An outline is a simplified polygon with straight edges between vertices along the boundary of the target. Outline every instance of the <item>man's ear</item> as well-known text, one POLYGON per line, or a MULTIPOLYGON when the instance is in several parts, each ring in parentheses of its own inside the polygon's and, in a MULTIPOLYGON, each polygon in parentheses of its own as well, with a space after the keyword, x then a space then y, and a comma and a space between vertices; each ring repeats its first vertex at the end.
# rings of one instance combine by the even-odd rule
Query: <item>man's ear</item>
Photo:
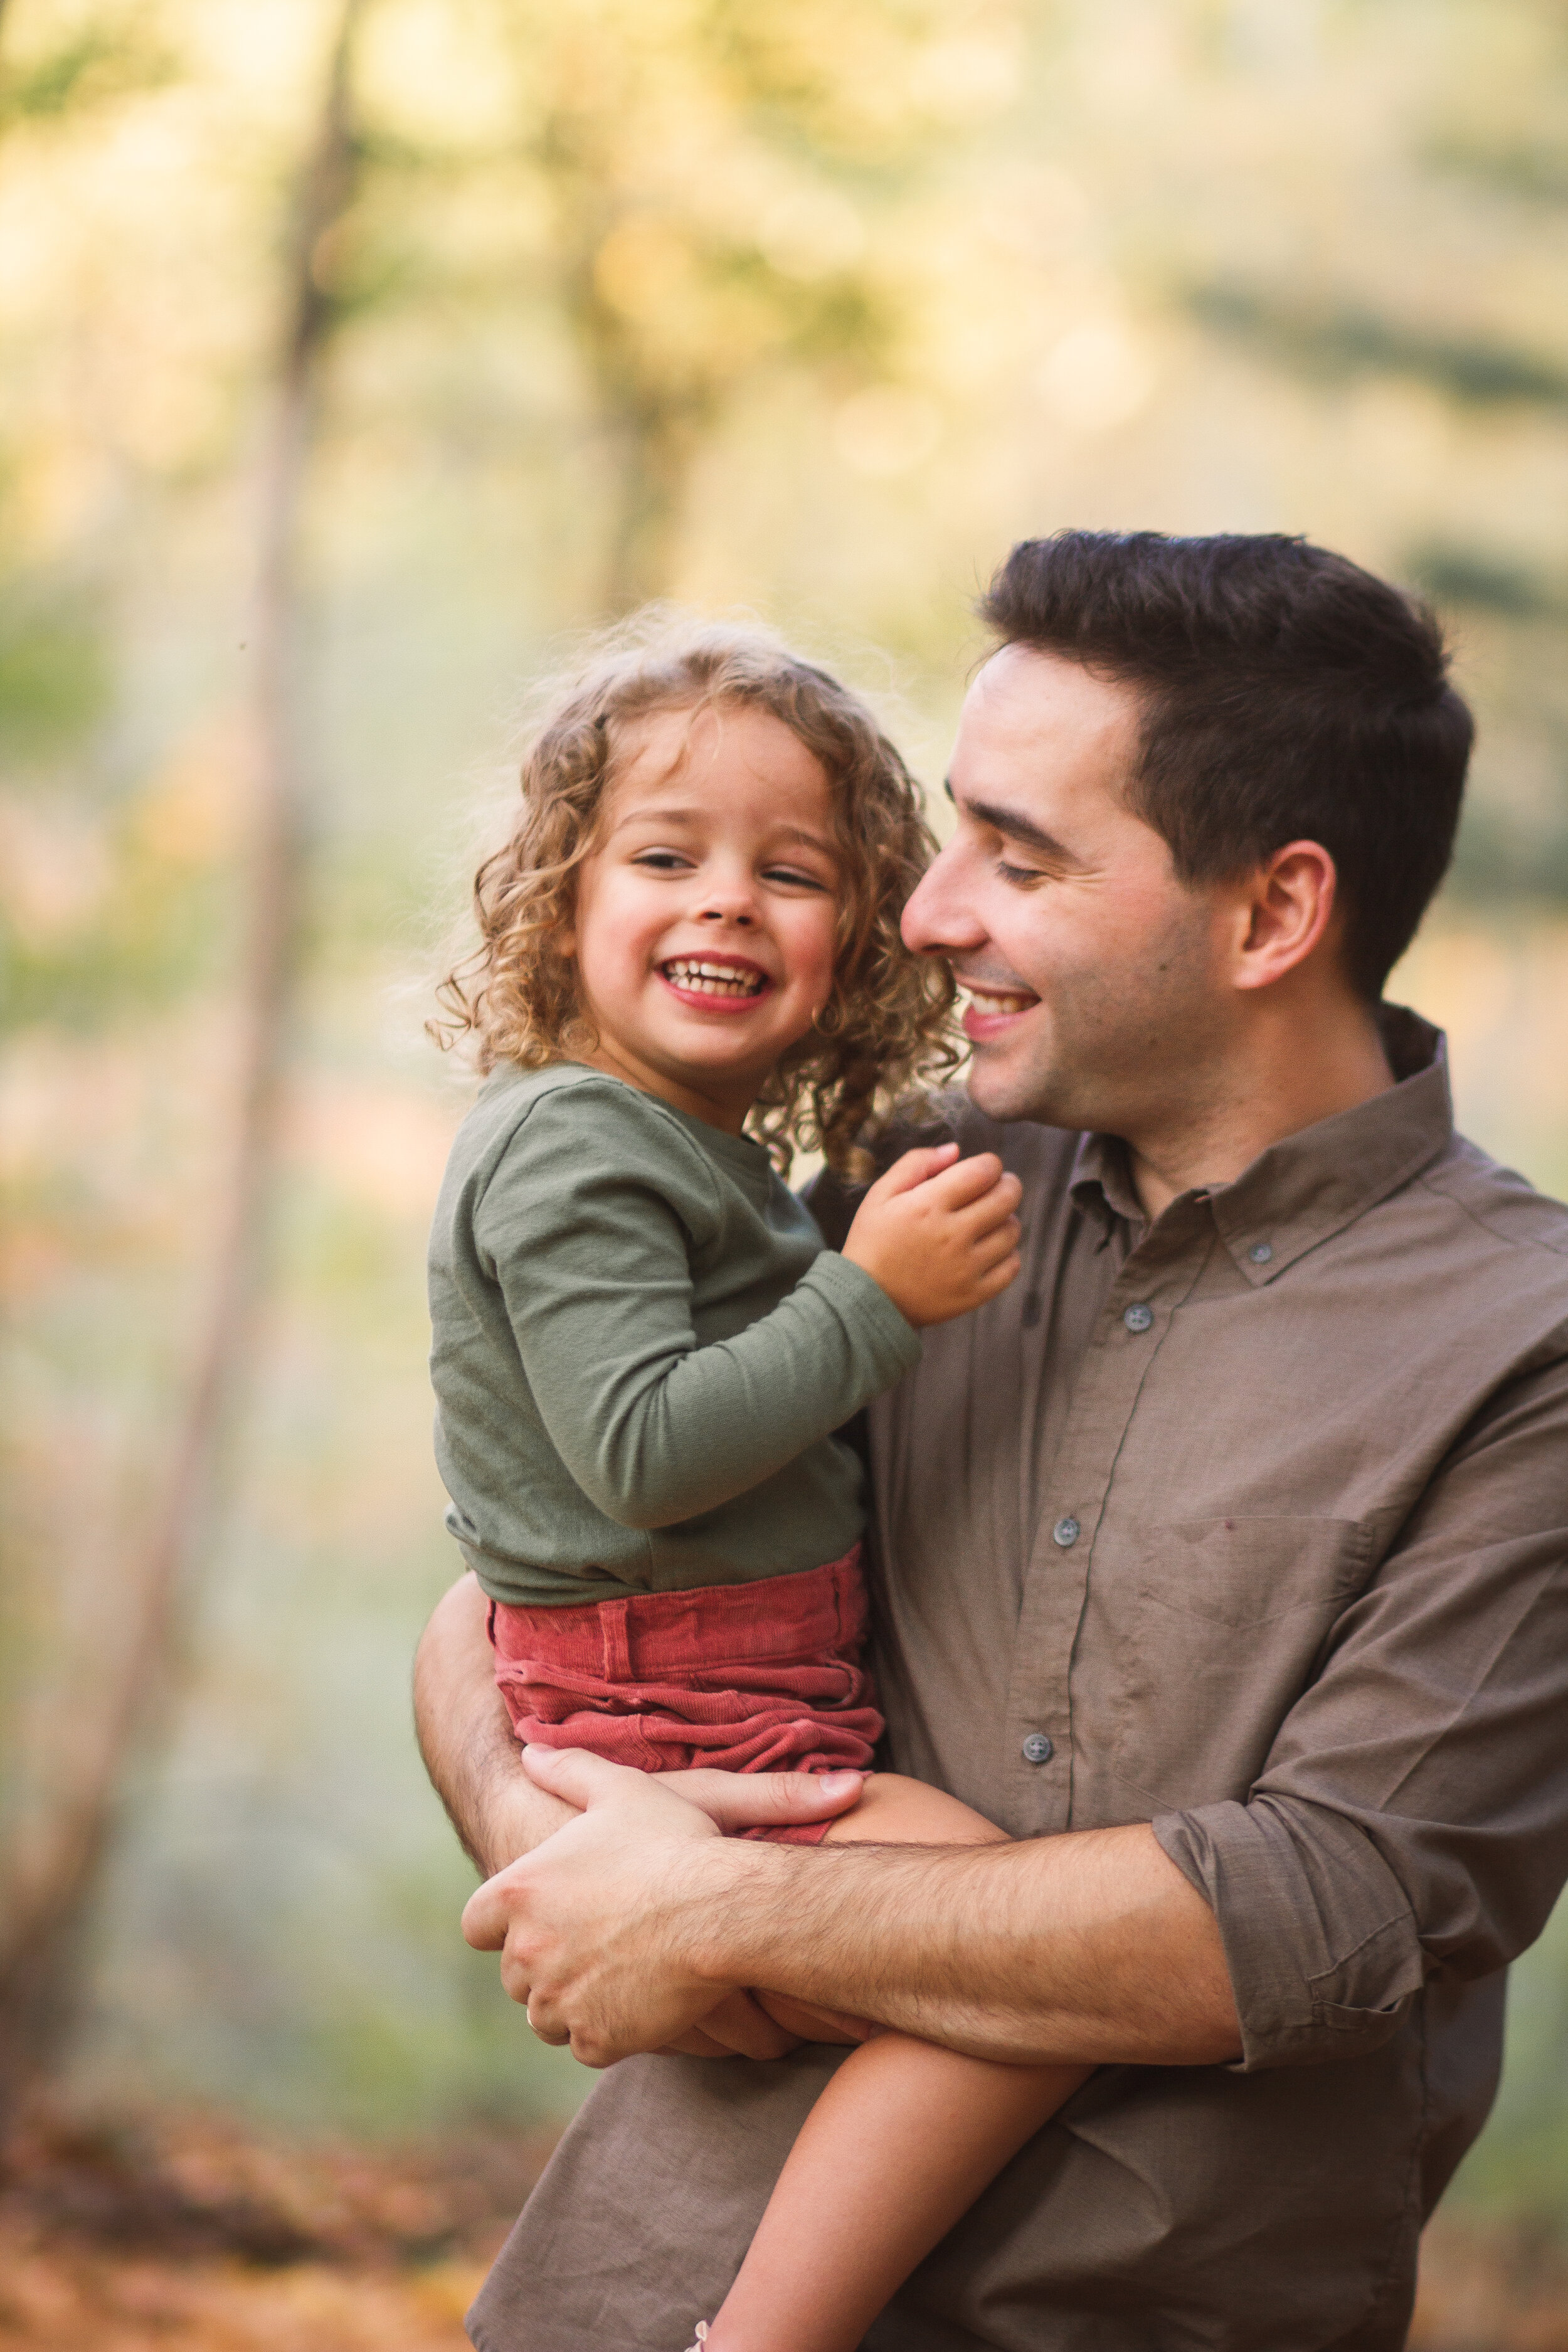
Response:
POLYGON ((1308 840, 1288 843, 1259 866, 1243 887, 1238 906, 1237 940, 1231 977, 1236 987, 1251 990, 1269 986, 1305 962, 1321 946, 1331 924, 1337 895, 1337 875, 1333 858, 1321 844, 1308 840))

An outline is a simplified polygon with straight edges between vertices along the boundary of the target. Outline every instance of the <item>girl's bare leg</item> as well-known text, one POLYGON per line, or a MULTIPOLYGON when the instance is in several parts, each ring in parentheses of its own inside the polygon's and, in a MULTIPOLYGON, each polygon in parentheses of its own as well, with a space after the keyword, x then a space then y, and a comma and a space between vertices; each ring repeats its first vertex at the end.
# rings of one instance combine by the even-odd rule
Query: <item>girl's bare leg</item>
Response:
MULTIPOLYGON (((795 2143, 740 2272, 710 2329, 707 2352, 855 2352, 872 2320, 906 2277, 1024 2143, 1092 2070, 1087 2067, 1022 2067, 971 2058, 910 2037, 830 2020, 803 2005, 762 1995, 763 2004, 787 2030, 815 2040, 864 2040, 826 2088, 795 2143)), ((949 1844, 1001 1841, 1005 1834, 944 1793, 895 1775, 876 1775, 857 1810, 828 1830, 830 1841, 949 1844)))

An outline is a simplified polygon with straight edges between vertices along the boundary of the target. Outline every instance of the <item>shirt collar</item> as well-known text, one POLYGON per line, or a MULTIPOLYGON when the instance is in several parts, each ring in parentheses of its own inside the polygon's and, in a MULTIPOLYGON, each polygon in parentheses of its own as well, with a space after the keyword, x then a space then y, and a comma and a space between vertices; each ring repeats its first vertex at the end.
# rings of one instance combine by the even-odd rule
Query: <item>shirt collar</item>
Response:
MULTIPOLYGON (((1191 1214, 1191 1203, 1206 1196, 1221 1241, 1248 1284, 1261 1287, 1310 1249, 1404 1185, 1446 1149, 1454 1129, 1443 1033, 1405 1007, 1383 1006, 1378 1016, 1395 1085, 1364 1102, 1268 1146, 1232 1181, 1201 1194, 1184 1193, 1155 1222, 1191 1214)), ((1073 1197, 1108 1227, 1117 1218, 1140 1227, 1146 1222, 1131 1181, 1125 1143, 1114 1135, 1087 1134, 1079 1140, 1071 1180, 1073 1197)))

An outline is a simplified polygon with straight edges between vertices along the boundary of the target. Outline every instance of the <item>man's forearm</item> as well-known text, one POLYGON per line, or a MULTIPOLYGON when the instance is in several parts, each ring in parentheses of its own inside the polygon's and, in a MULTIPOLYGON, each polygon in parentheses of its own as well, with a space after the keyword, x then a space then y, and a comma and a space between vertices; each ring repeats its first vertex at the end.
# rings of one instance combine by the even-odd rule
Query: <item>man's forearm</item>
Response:
POLYGON ((525 1771, 492 1675, 481 1592, 470 1576, 445 1594, 426 1630, 416 1665, 416 1715, 426 1764, 467 1849, 490 1884, 470 1905, 469 1940, 506 1949, 502 1979, 548 2039, 566 2039, 589 2064, 674 2044, 731 1990, 755 1988, 879 2021, 977 2055, 1016 2063, 1204 2064, 1240 2055, 1239 2028, 1215 1915, 1142 1825, 960 1849, 843 1843, 807 1849, 714 1835, 714 1822, 746 1799, 735 1821, 809 1817, 762 1776, 691 1775, 690 1805, 658 1780, 585 1756, 543 1751, 525 1771), (718 1805, 697 1786, 717 1777, 729 1804, 718 1805))
POLYGON ((683 1926, 696 1969, 718 1983, 742 1983, 865 2016, 979 2056, 1028 2063, 1220 2063, 1239 2057, 1242 2042, 1215 1915, 1142 1826, 996 1845, 946 1850, 848 1844, 807 1851, 762 1846, 712 1848, 691 1857, 708 1886, 683 1926))
POLYGON ((485 1598, 471 1572, 458 1580, 437 1604, 418 1646, 414 1671, 414 1706, 417 1738, 427 1771, 465 1849, 484 1878, 531 1850, 576 1814, 576 1809, 536 1786, 523 1771, 505 1706, 493 1678, 489 1645, 484 1636, 485 1598))

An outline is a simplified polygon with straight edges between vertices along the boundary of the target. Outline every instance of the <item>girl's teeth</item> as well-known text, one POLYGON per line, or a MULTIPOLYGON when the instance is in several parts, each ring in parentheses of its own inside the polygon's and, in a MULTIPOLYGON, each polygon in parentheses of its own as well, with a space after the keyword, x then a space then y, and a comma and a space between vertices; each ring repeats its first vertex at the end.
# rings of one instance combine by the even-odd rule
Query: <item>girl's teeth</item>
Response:
POLYGON ((739 973, 731 968, 702 962, 674 961, 665 967, 667 976, 674 982, 690 992, 733 996, 750 996, 760 992, 762 982, 757 976, 739 973))

